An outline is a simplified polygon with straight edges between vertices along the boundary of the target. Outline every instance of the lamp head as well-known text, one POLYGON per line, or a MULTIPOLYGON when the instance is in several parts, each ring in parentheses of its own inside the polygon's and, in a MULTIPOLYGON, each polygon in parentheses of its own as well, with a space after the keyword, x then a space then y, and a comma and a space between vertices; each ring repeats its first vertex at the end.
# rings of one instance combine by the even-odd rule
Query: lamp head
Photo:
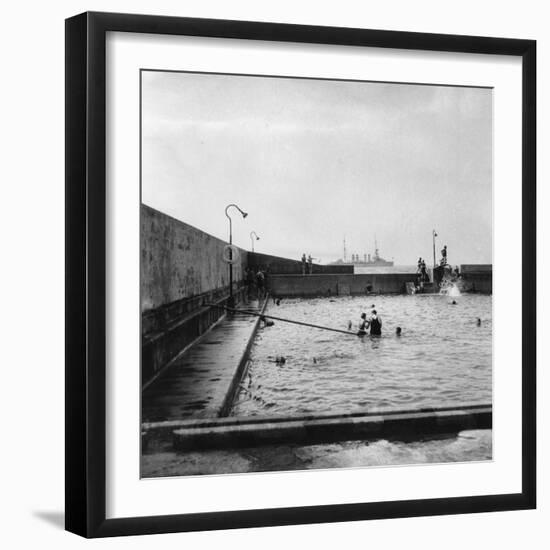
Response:
POLYGON ((248 214, 249 213, 244 212, 239 206, 233 203, 229 204, 228 204, 225 209, 225 213, 228 218, 231 219, 228 213, 228 210, 232 207, 236 208, 241 214, 244 217, 242 218, 246 218, 248 214))

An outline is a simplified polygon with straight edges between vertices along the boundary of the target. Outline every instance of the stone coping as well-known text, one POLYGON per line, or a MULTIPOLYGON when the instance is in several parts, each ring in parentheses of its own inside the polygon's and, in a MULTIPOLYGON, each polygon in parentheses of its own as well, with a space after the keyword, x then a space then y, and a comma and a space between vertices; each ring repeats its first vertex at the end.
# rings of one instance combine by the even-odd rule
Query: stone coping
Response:
POLYGON ((144 445, 151 439, 171 441, 176 450, 193 450, 219 448, 233 448, 269 444, 306 444, 325 443, 349 440, 364 440, 383 439, 416 440, 435 434, 454 433, 469 429, 490 429, 492 425, 492 404, 473 403, 459 406, 421 407, 414 409, 397 409, 379 408, 340 414, 336 413, 304 414, 291 417, 241 417, 146 423, 141 426, 144 445))
POLYGON ((492 425, 492 406, 481 406, 476 408, 422 411, 418 412, 395 412, 391 414, 371 414, 363 416, 346 416, 305 420, 290 420, 274 422, 251 422, 231 425, 180 428, 173 431, 173 445, 176 450, 190 450, 278 444, 310 444, 357 440, 391 439, 396 440, 416 440, 436 434, 458 433, 459 431, 477 429, 490 429, 492 425))

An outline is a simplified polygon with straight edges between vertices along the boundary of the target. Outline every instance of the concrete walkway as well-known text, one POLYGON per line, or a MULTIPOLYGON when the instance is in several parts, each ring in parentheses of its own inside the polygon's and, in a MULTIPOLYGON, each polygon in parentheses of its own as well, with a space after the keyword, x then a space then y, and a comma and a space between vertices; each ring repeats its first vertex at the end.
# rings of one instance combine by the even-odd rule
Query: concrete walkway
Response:
MULTIPOLYGON (((250 315, 236 314, 226 316, 197 342, 173 361, 142 393, 142 422, 155 422, 173 420, 199 418, 215 418, 224 413, 233 392, 236 388, 260 318, 250 315)), ((240 307, 259 312, 258 301, 240 307)))

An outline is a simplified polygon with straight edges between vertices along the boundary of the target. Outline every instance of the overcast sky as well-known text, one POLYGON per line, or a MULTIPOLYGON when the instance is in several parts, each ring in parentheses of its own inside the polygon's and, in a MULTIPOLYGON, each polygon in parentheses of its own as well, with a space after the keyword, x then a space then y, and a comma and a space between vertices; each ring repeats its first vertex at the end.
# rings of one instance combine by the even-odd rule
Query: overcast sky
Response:
POLYGON ((261 240, 255 243, 256 251, 296 258, 305 252, 325 262, 342 257, 342 241, 346 238, 348 253, 373 253, 375 233, 382 256, 400 265, 415 264, 419 256, 432 259, 431 228, 438 232, 437 250, 447 243, 450 263, 492 263, 492 90, 485 89, 397 84, 158 72, 142 72, 142 200, 146 204, 227 241, 229 224, 224 214, 225 205, 235 202, 250 215, 244 220, 234 214, 234 243, 250 249, 250 231, 256 231, 261 240))

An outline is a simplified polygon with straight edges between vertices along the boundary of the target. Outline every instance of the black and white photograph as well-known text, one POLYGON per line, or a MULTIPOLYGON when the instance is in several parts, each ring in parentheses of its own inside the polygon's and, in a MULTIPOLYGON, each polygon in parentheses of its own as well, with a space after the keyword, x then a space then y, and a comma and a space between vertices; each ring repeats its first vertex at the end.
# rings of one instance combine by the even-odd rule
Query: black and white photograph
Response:
POLYGON ((544 392, 550 385, 549 317, 550 163, 550 109, 544 107, 550 88, 550 40, 546 3, 465 0, 451 7, 434 0, 375 2, 173 0, 29 2, 6 3, 2 38, 2 172, 3 330, 2 538, 4 549, 82 550, 101 543, 101 550, 144 549, 259 550, 367 548, 418 550, 544 549, 550 522, 550 476, 541 475, 550 459, 550 403, 544 392))
MULTIPOLYGON (((140 476, 146 478, 492 461, 493 455, 492 407, 495 369, 493 362, 493 88, 485 87, 193 72, 141 69, 140 76, 140 167, 141 441, 140 476)), ((510 250, 509 266, 521 252, 510 250)))

